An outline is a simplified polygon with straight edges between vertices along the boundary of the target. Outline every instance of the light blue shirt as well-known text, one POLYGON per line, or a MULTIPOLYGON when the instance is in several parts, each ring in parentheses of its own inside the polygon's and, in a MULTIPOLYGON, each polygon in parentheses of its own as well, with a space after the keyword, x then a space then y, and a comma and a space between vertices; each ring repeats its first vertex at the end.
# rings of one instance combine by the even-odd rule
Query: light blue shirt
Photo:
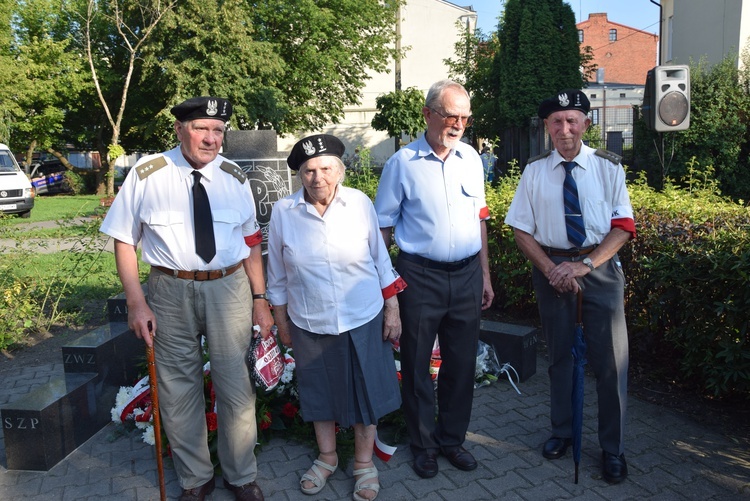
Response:
POLYGON ((375 202, 380 228, 395 227, 395 240, 400 250, 437 261, 448 262, 458 261, 478 253, 481 248, 481 220, 490 217, 485 200, 483 167, 479 154, 469 145, 460 141, 444 161, 440 159, 423 136, 396 152, 386 163, 381 176, 375 202))

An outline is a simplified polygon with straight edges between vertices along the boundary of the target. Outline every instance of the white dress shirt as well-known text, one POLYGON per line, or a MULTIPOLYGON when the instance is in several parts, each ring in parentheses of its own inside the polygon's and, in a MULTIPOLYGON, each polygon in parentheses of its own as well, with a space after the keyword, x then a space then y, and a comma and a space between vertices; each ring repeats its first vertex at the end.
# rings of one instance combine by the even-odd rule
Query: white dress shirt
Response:
POLYGON ((131 170, 116 197, 101 227, 101 231, 128 244, 135 245, 141 242, 143 261, 151 265, 180 270, 216 270, 231 266, 248 257, 250 251, 243 237, 255 234, 259 229, 256 216, 255 206, 249 182, 241 183, 236 177, 220 168, 224 161, 236 167, 234 163, 220 156, 200 170, 211 207, 217 252, 211 263, 205 263, 195 252, 192 194, 193 177, 191 173, 194 169, 189 165, 178 146, 172 150, 143 158, 131 170), (166 166, 157 169, 141 180, 137 173, 139 167, 147 166, 161 155, 168 161, 166 166))
MULTIPOLYGON (((566 160, 555 150, 548 155, 527 165, 523 172, 519 185, 505 219, 506 224, 530 234, 541 245, 559 249, 567 249, 574 246, 568 240, 566 231, 563 200, 563 184, 566 170, 560 163, 566 160)), ((577 187, 586 233, 584 247, 600 243, 610 231, 613 219, 626 218, 633 219, 633 212, 625 182, 625 174, 622 166, 595 154, 596 150, 582 144, 580 153, 572 160, 578 164, 572 171, 577 187)))
POLYGON ((289 316, 295 326, 314 333, 337 335, 363 325, 374 318, 383 307, 382 290, 400 278, 392 264, 378 227, 376 215, 370 199, 360 191, 339 185, 335 196, 322 217, 304 198, 304 188, 276 202, 273 209, 269 225, 268 248, 268 298, 272 305, 286 305, 289 316))

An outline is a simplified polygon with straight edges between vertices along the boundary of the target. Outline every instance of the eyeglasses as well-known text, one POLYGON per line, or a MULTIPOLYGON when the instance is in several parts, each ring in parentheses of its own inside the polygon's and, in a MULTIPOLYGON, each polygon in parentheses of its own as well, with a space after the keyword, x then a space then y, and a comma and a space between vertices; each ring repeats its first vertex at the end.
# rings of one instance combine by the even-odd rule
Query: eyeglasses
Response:
POLYGON ((441 113, 433 108, 428 108, 433 111, 442 117, 445 125, 452 127, 458 124, 459 120, 461 121, 464 127, 468 127, 472 125, 474 120, 472 116, 464 117, 454 115, 446 116, 441 113))

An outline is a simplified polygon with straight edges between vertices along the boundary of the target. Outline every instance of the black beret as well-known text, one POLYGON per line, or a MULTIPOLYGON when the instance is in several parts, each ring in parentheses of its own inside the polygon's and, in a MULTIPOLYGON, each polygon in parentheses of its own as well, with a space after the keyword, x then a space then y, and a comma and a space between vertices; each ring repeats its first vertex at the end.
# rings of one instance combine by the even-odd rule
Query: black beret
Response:
POLYGON ((232 104, 227 100, 222 98, 205 96, 203 97, 195 97, 187 100, 171 108, 171 112, 176 119, 183 122, 198 119, 218 119, 227 122, 231 116, 232 112, 232 104))
POLYGON ((581 90, 573 89, 567 89, 561 91, 556 95, 546 99, 540 104, 538 111, 538 116, 544 120, 551 114, 558 111, 577 110, 582 112, 587 115, 590 108, 590 104, 589 100, 581 90))
POLYGON ((297 142, 293 147, 287 161, 290 169, 298 171, 302 165, 311 158, 327 155, 335 156, 341 158, 345 151, 345 146, 338 138, 332 135, 324 134, 319 134, 306 137, 297 142))

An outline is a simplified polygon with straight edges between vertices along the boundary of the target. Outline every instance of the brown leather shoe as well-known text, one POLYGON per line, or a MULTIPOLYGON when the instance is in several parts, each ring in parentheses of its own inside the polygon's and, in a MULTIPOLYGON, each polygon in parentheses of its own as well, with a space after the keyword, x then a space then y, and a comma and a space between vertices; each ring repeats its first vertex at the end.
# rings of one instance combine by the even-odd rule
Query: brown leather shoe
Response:
POLYGON ((213 478, 208 482, 201 486, 191 489, 183 489, 182 493, 178 501, 204 501, 205 497, 209 495, 214 491, 215 485, 215 481, 213 478))
POLYGON ((264 496, 260 488, 255 481, 240 486, 236 486, 229 484, 225 478, 222 483, 226 489, 232 491, 237 501, 264 501, 264 496))
POLYGON ((413 464, 413 468, 418 475, 423 478, 431 478, 436 476, 438 472, 437 454, 435 452, 427 451, 422 451, 415 456, 413 464))
POLYGON ((453 466, 464 471, 470 471, 477 468, 478 464, 473 455, 461 446, 442 450, 442 454, 446 457, 453 466))

